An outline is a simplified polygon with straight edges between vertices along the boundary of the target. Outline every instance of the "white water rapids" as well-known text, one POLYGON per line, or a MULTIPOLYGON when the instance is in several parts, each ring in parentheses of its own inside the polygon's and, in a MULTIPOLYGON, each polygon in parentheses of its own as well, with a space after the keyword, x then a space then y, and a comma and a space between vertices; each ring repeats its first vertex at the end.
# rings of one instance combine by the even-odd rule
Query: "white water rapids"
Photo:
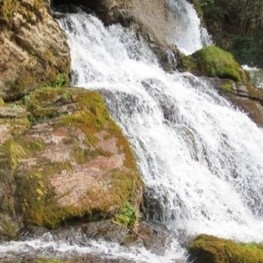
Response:
POLYGON ((148 190, 149 199, 158 201, 158 209, 149 212, 149 216, 162 222, 174 229, 183 230, 190 234, 206 233, 248 241, 263 241, 263 192, 263 132, 243 113, 233 108, 226 100, 219 96, 214 88, 203 80, 196 77, 178 73, 168 74, 160 68, 152 52, 143 41, 137 41, 135 34, 117 24, 107 28, 94 16, 83 14, 71 14, 60 22, 67 34, 72 57, 73 82, 75 86, 101 90, 113 116, 123 129, 134 148, 142 175, 148 190))
MULTIPOLYGON (((243 113, 236 109, 228 102, 218 95, 217 91, 206 81, 188 74, 177 73, 169 74, 161 69, 154 55, 143 40, 138 40, 135 33, 118 25, 114 25, 107 28, 96 17, 84 13, 68 14, 59 22, 67 34, 71 51, 73 78, 73 86, 97 90, 103 94, 112 116, 119 124, 133 147, 143 179, 147 188, 146 198, 149 202, 145 206, 146 218, 157 220, 164 224, 178 235, 191 236, 204 233, 248 242, 252 241, 263 242, 263 131, 259 128, 243 113)), ((0 260, 7 258, 11 254, 15 256, 34 251, 44 256, 60 256, 68 253, 79 254, 91 253, 109 258, 122 258, 135 262, 172 262, 176 259, 187 262, 185 251, 176 240, 166 249, 166 253, 160 256, 139 247, 125 248, 113 243, 89 240, 78 244, 70 244, 65 241, 60 242, 50 236, 34 240, 7 243, 0 246, 0 260)))
POLYGON ((192 4, 191 4, 185 0, 168 0, 167 2, 170 10, 169 14, 171 17, 171 21, 174 21, 170 25, 171 29, 167 35, 167 39, 168 43, 176 45, 179 50, 183 53, 187 55, 191 54, 200 49, 204 46, 212 45, 213 43, 211 37, 205 28, 201 26, 201 22, 192 4))

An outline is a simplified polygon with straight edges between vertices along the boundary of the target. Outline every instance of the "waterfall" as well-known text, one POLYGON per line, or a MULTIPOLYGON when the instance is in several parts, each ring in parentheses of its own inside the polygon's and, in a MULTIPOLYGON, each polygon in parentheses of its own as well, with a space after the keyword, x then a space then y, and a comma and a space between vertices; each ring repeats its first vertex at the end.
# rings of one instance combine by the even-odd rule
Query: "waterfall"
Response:
POLYGON ((170 25, 170 29, 167 35, 167 39, 168 43, 176 45, 181 52, 187 55, 191 54, 200 49, 204 46, 212 45, 212 41, 210 36, 205 28, 201 26, 201 22, 193 6, 185 0, 168 0, 168 4, 170 12, 169 11, 171 17, 170 21, 174 21, 170 25))
POLYGON ((262 241, 263 225, 263 155, 263 132, 243 113, 236 109, 228 102, 218 95, 217 91, 206 81, 188 74, 175 73, 171 74, 166 73, 160 68, 154 55, 143 40, 138 41, 135 34, 119 25, 115 25, 105 28, 100 20, 90 15, 81 13, 68 15, 60 22, 68 37, 72 58, 73 86, 99 90, 103 94, 112 115, 122 128, 134 148, 142 175, 147 188, 147 199, 155 203, 157 207, 146 207, 146 213, 149 219, 159 220, 175 231, 183 231, 190 235, 205 233, 246 241, 262 241))
POLYGON ((192 237, 200 233, 205 233, 247 242, 254 241, 263 242, 263 131, 244 114, 219 95, 215 88, 207 81, 187 73, 166 73, 160 67, 154 54, 143 39, 139 39, 135 33, 119 25, 105 27, 99 19, 91 15, 80 12, 76 14, 66 14, 60 21, 60 25, 66 32, 71 51, 72 63, 72 86, 98 90, 103 95, 113 118, 117 121, 133 147, 141 174, 146 186, 145 201, 145 217, 149 220, 156 220, 167 226, 177 237, 161 256, 140 247, 125 248, 117 244, 103 241, 85 240, 82 235, 78 240, 60 241, 50 235, 31 240, 7 243, 0 246, 0 260, 12 255, 16 258, 35 251, 41 256, 55 256, 91 253, 111 259, 118 258, 126 259, 130 262, 165 262, 187 262, 186 250, 179 244, 182 236, 192 237))
POLYGON ((263 69, 261 69, 254 67, 250 67, 247 65, 242 65, 243 69, 247 71, 249 75, 250 79, 250 82, 258 88, 263 88, 263 69))

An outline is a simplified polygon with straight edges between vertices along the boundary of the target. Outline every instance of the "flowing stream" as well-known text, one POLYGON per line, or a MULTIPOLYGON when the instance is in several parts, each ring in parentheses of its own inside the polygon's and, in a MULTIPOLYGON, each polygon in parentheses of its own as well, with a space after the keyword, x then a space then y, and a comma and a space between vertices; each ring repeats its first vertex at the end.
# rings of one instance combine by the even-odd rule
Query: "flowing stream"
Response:
MULTIPOLYGON (((106 28, 98 18, 82 12, 75 14, 67 14, 60 20, 60 24, 66 32, 71 51, 73 80, 73 86, 96 90, 102 93, 113 117, 121 127, 133 147, 142 176, 147 188, 146 192, 145 215, 146 219, 159 221, 180 237, 185 236, 189 237, 204 233, 248 242, 252 241, 263 242, 263 131, 244 114, 219 95, 212 85, 206 80, 184 73, 165 73, 158 64, 156 57, 146 43, 130 30, 116 24, 106 28)), ((137 262, 187 262, 187 254, 176 237, 163 255, 157 255, 140 247, 125 248, 117 244, 91 240, 84 240, 82 235, 78 241, 65 242, 47 234, 37 239, 7 243, 0 246, 0 261, 11 255, 16 258, 24 253, 29 254, 34 252, 44 256, 59 256, 67 254, 81 254, 90 253, 108 258, 121 258, 137 262)))
POLYGON ((181 52, 187 55, 191 54, 200 49, 204 46, 212 45, 213 43, 211 37, 203 26, 201 26, 201 22, 193 6, 186 0, 168 0, 169 12, 171 19, 169 20, 174 21, 170 25, 171 29, 167 35, 167 39, 168 43, 176 45, 181 52))

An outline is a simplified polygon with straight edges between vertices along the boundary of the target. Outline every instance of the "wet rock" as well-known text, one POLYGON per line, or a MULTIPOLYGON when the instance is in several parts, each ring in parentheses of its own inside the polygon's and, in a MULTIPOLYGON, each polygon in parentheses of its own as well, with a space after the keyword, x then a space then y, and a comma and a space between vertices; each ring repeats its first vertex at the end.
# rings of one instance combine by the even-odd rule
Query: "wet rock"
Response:
POLYGON ((211 263, 224 263, 239 262, 258 263, 262 262, 263 256, 263 249, 262 245, 253 244, 249 244, 239 243, 207 235, 200 235, 194 239, 190 244, 189 249, 193 262, 200 263, 208 262, 211 263))
POLYGON ((215 79, 208 79, 222 94, 225 97, 229 100, 240 109, 245 111, 252 120, 260 126, 263 127, 263 90, 255 87, 249 83, 242 83, 234 82, 229 80, 215 79))
POLYGON ((149 222, 141 221, 136 230, 131 230, 121 225, 115 224, 110 220, 106 220, 108 221, 94 222, 83 226, 83 230, 85 234, 88 238, 97 239, 102 239, 111 242, 116 242, 122 245, 128 246, 135 245, 143 246, 147 249, 157 254, 163 254, 166 247, 171 244, 172 237, 172 233, 164 226, 158 223, 149 222))
POLYGON ((135 263, 135 262, 131 260, 119 259, 114 259, 104 258, 100 256, 92 255, 86 255, 86 256, 70 258, 71 259, 58 259, 52 258, 34 257, 26 256, 22 259, 6 260, 5 263, 135 263))
POLYGON ((46 226, 52 228, 58 227, 64 222, 75 220, 91 221, 103 218, 112 218, 127 202, 137 210, 141 202, 142 184, 133 155, 127 141, 109 115, 101 97, 98 93, 79 89, 42 88, 25 97, 19 106, 9 108, 8 104, 1 108, 7 113, 2 115, 0 133, 0 146, 1 178, 2 182, 0 190, 1 211, 6 215, 13 217, 15 222, 22 222, 26 225, 46 226))
POLYGON ((10 107, 6 107, 2 106, 4 107, 0 107, 0 118, 21 118, 26 117, 27 113, 27 112, 24 108, 18 107, 13 107, 15 108, 10 107))
POLYGON ((34 227, 30 227, 26 229, 20 238, 20 240, 24 241, 32 239, 45 239, 44 236, 46 236, 48 241, 52 236, 52 240, 56 242, 62 241, 71 244, 75 244, 81 246, 86 244, 88 240, 104 241, 112 243, 113 242, 125 247, 136 246, 140 247, 144 246, 148 250, 158 255, 163 255, 166 249, 171 243, 173 235, 166 227, 158 223, 141 221, 136 230, 131 230, 126 227, 115 223, 111 220, 102 220, 97 222, 81 223, 74 222, 75 226, 65 226, 62 228, 55 230, 48 230, 44 228, 34 227))
POLYGON ((69 51, 64 34, 57 23, 51 15, 50 9, 47 1, 41 0, 37 1, 31 0, 19 0, 15 1, 3 0, 0 4, 0 48, 1 52, 0 65, 0 95, 6 100, 11 100, 19 98, 31 91, 41 86, 48 84, 55 83, 60 76, 63 75, 68 78, 70 67, 70 60, 69 51))

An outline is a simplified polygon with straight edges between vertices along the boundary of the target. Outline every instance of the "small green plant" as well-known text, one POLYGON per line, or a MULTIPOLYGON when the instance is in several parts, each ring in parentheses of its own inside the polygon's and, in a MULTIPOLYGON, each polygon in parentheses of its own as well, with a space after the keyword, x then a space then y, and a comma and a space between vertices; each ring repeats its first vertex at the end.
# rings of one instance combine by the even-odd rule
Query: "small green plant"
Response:
POLYGON ((131 204, 127 202, 121 210, 115 216, 113 220, 114 223, 122 225, 128 228, 133 229, 135 228, 138 222, 139 216, 139 214, 136 208, 131 205, 131 204))
POLYGON ((66 74, 62 73, 60 74, 58 74, 55 80, 52 84, 52 87, 54 87, 58 88, 63 87, 68 85, 68 78, 66 74))

